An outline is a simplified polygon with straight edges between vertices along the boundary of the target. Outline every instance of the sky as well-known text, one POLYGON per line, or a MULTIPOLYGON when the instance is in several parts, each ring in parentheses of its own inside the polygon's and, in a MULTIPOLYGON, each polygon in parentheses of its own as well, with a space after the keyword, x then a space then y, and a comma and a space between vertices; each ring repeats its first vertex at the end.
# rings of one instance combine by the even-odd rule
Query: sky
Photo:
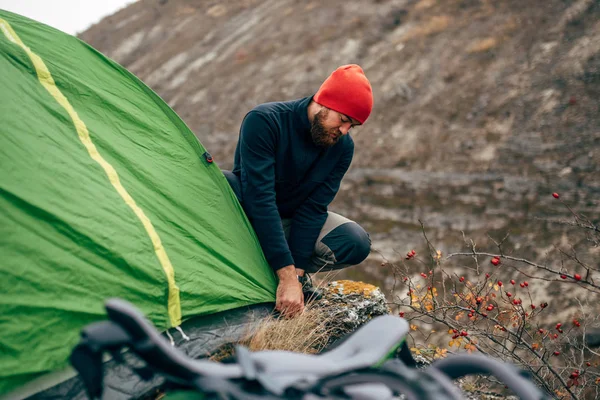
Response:
POLYGON ((127 5, 137 0, 0 0, 0 9, 16 13, 46 24, 73 35, 84 31, 93 24, 100 21, 104 17, 112 14, 127 5))

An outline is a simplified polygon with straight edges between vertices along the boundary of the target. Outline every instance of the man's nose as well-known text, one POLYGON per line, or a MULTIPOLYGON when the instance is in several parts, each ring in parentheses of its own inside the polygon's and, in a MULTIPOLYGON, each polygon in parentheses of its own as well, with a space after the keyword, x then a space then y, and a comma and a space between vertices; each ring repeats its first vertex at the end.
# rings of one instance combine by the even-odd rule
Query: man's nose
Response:
POLYGON ((351 124, 349 123, 345 123, 340 126, 339 130, 342 135, 346 135, 349 131, 351 128, 351 124))

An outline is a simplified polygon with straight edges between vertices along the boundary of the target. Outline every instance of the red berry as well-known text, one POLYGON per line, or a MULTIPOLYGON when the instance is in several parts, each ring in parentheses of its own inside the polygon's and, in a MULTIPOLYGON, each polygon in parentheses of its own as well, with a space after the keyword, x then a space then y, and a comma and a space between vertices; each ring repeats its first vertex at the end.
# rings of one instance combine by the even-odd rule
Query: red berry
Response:
POLYGON ((553 336, 555 340, 556 339, 558 338, 558 334, 555 333, 553 336))
POLYGON ((405 314, 404 312, 399 312, 399 316, 403 318, 405 314))
POLYGON ((466 336, 464 337, 468 336, 468 333, 466 331, 461 331, 460 336, 466 336))
POLYGON ((562 324, 561 323, 557 323, 556 326, 556 328, 557 330, 561 328, 562 324))
POLYGON ((486 278, 487 279, 491 276, 487 273, 485 274, 486 278))
POLYGON ((410 254, 412 255, 410 256, 415 256, 416 254, 416 252, 413 248, 413 250, 411 250, 410 254))
POLYGON ((534 310, 536 309, 536 306, 533 304, 531 304, 531 309, 534 310))
POLYGON ((457 339, 459 336, 459 334, 456 334, 452 336, 452 339, 457 339))
POLYGON ((502 281, 498 281, 497 283, 500 288, 503 284, 502 281))
POLYGON ((482 313, 480 314, 484 317, 487 317, 489 315, 486 313, 482 313))
POLYGON ((403 280, 404 282, 408 281, 408 277, 404 277, 403 280))
POLYGON ((500 260, 498 257, 493 257, 490 262, 495 266, 499 265, 501 261, 500 260))
POLYGON ((567 279, 567 276, 563 274, 561 274, 560 277, 562 279, 567 279))
POLYGON ((427 274, 423 273, 419 274, 424 278, 427 278, 427 274))
POLYGON ((525 287, 524 283, 520 283, 520 287, 523 288, 525 287))
POLYGON ((458 330, 456 329, 452 329, 453 333, 458 334, 458 330))
POLYGON ((516 285, 514 284, 516 283, 514 279, 511 279, 510 282, 512 285, 516 285))
POLYGON ((586 362, 586 366, 590 367, 591 365, 591 363, 590 362, 586 362))
POLYGON ((514 305, 518 305, 519 304, 519 300, 518 299, 514 299, 513 302, 514 305))
POLYGON ((524 281, 523 283, 525 287, 529 287, 527 286, 529 285, 527 281, 524 281))
POLYGON ((553 355, 554 354, 556 356, 557 356, 561 353, 558 351, 554 351, 553 355))
POLYGON ((506 292, 506 296, 509 297, 513 296, 512 295, 512 293, 510 292, 506 292))
POLYGON ((541 327, 538 331, 540 334, 544 334, 544 331, 541 327))
POLYGON ((578 327, 582 326, 581 325, 579 321, 575 319, 574 321, 573 319, 573 322, 574 326, 578 327))
POLYGON ((481 304, 483 300, 481 297, 477 297, 476 300, 476 304, 481 304))
POLYGON ((490 304, 490 305, 487 306, 487 310, 490 311, 492 311, 494 308, 494 306, 490 304))
POLYGON ((552 196, 557 199, 560 197, 558 193, 554 192, 553 194, 552 192, 552 196))
POLYGON ((470 318, 474 317, 473 316, 473 313, 469 313, 468 316, 470 318))
POLYGON ((575 274, 574 277, 575 280, 580 281, 581 279, 581 275, 577 274, 575 274))
POLYGON ((569 101, 569 105, 575 105, 577 102, 577 100, 575 96, 570 96, 569 101))
POLYGON ((541 309, 542 308, 546 308, 548 305, 548 303, 546 302, 544 302, 540 304, 541 309))
POLYGON ((459 280, 460 282, 464 282, 465 278, 464 277, 460 277, 459 280))

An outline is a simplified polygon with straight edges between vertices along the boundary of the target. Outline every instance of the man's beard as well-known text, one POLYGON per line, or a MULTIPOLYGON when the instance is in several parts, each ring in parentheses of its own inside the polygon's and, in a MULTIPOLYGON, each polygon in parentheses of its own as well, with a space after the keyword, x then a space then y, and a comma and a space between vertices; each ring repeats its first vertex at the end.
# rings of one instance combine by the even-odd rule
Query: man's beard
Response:
POLYGON ((327 130, 324 126, 323 122, 327 117, 330 110, 326 108, 322 108, 318 113, 316 113, 311 124, 311 134, 313 142, 317 147, 323 148, 327 148, 331 147, 337 143, 341 135, 338 129, 331 130, 327 130), (335 137, 331 136, 334 135, 335 137))

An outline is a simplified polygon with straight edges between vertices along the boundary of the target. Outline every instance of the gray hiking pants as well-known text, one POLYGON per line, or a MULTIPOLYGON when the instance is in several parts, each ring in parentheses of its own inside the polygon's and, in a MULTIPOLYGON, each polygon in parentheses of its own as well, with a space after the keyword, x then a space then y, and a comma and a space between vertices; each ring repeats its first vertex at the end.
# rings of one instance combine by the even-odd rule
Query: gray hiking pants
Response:
MULTIPOLYGON (((306 265, 306 271, 312 273, 342 269, 361 262, 369 255, 371 243, 369 235, 359 224, 336 213, 328 212, 327 218, 316 241, 309 267, 306 265)), ((229 171, 223 172, 238 199, 243 207, 243 202, 241 198, 241 184, 238 177, 229 171)), ((281 219, 286 239, 288 239, 293 219, 281 219)))

